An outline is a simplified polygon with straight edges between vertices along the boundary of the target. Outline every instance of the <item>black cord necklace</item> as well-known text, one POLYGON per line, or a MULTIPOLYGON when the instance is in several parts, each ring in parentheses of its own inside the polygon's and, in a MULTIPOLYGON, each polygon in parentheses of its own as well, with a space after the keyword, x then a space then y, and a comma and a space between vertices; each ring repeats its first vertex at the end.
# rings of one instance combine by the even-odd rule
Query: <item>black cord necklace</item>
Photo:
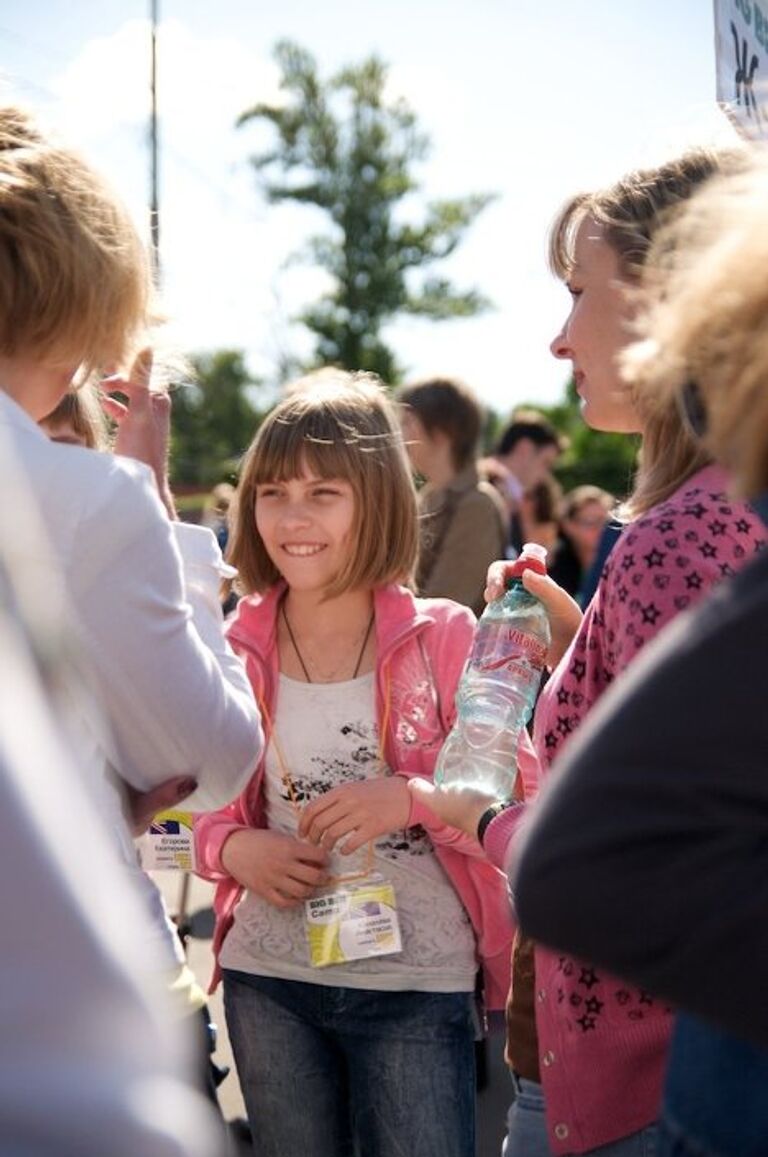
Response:
MULTIPOLYGON (((310 675, 290 624, 284 602, 282 602, 281 608, 286 628, 292 645, 298 659, 307 683, 315 682, 310 675)), ((352 681, 357 677, 364 655, 374 622, 374 615, 373 610, 368 622, 352 676, 352 681)))

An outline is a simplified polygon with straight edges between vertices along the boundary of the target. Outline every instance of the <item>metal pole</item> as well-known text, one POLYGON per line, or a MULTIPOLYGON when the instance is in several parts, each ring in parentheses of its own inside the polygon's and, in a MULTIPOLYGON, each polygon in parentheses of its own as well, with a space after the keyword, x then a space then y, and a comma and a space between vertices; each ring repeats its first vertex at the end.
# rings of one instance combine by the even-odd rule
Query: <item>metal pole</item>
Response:
POLYGON ((156 281, 160 281, 160 231, 159 198, 157 91, 157 29, 159 0, 150 0, 151 18, 151 74, 150 85, 151 89, 150 138, 150 231, 153 262, 156 281))

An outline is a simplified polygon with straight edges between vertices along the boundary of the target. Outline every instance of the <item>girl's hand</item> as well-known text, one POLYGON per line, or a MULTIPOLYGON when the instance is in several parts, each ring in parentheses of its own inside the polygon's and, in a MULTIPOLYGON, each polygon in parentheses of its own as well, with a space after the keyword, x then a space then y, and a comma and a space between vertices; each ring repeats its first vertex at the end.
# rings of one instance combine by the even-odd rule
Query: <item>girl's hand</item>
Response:
POLYGON ((417 777, 408 780, 408 789, 443 823, 464 832, 471 837, 476 837, 479 820, 485 811, 499 800, 491 794, 468 787, 460 787, 456 785, 438 786, 428 780, 417 777))
POLYGON ((350 836, 339 849, 342 854, 349 855, 379 836, 406 827, 410 816, 411 804, 406 778, 394 775, 344 785, 334 788, 306 806, 299 822, 299 834, 330 851, 345 837, 350 836))
POLYGON ((152 351, 147 349, 139 354, 131 367, 128 377, 114 375, 103 380, 100 386, 102 406, 109 417, 116 422, 118 428, 114 447, 115 453, 141 461, 152 469, 160 498, 172 518, 177 517, 169 485, 167 467, 170 432, 171 402, 167 392, 151 390, 152 351), (110 395, 114 390, 128 396, 127 406, 110 395))
POLYGON ((316 847, 291 835, 265 829, 240 829, 229 836, 222 849, 221 860, 223 867, 238 883, 278 908, 285 909, 297 907, 327 881, 328 875, 326 868, 329 854, 322 848, 316 847))
MULTIPOLYGON (((549 576, 541 575, 528 568, 524 573, 522 579, 524 587, 544 604, 549 619, 551 632, 551 642, 546 661, 551 668, 556 666, 568 648, 579 628, 582 618, 582 612, 575 600, 549 576)), ((506 581, 511 574, 515 562, 500 560, 491 564, 488 570, 484 597, 488 603, 504 594, 506 581)))

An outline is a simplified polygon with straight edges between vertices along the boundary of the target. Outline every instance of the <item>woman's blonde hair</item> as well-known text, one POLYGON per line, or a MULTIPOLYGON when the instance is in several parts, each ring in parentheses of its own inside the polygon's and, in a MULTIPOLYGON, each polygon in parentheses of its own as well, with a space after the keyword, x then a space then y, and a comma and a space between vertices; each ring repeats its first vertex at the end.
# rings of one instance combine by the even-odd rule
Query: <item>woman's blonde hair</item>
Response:
POLYGON ((663 396, 672 406, 679 403, 682 386, 693 382, 704 405, 707 426, 702 439, 708 451, 730 470, 740 494, 753 497, 768 488, 768 161, 760 155, 748 169, 720 178, 694 198, 677 220, 660 233, 649 260, 646 279, 647 309, 638 322, 642 341, 624 352, 624 372, 640 395, 663 396))
POLYGON ((16 106, 0 106, 0 354, 10 357, 24 355, 49 364, 81 366, 83 374, 127 361, 143 341, 151 305, 151 278, 146 252, 123 205, 103 180, 73 151, 49 141, 28 114, 16 106))
POLYGON ((239 584, 248 593, 265 590, 281 576, 268 554, 255 525, 256 493, 260 484, 297 478, 307 469, 322 478, 343 478, 352 485, 355 503, 352 537, 356 545, 348 561, 324 594, 330 598, 352 589, 377 586, 392 582, 410 583, 419 546, 415 492, 394 409, 376 377, 327 368, 292 384, 286 397, 268 414, 248 451, 243 464, 228 556, 239 572, 239 584))
MULTIPOLYGON (((607 188, 590 193, 580 193, 569 199, 558 213, 549 237, 549 263, 554 274, 567 280, 573 271, 576 236, 586 218, 602 226, 604 238, 617 253, 621 277, 631 284, 638 284, 656 232, 674 218, 690 197, 714 175, 743 166, 746 150, 721 150, 696 148, 655 168, 634 171, 607 188)), ((707 463, 709 454, 682 419, 679 408, 666 391, 654 397, 646 390, 634 398, 643 426, 642 452, 633 492, 619 512, 623 518, 635 519, 676 491, 690 475, 707 463)))

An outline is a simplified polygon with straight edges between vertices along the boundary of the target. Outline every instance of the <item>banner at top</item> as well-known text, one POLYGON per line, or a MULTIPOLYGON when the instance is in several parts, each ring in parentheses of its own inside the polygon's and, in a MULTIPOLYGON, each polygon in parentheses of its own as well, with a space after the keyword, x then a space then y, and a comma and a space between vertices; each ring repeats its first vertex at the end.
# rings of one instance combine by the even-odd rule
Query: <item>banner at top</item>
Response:
POLYGON ((768 0, 763 0, 762 5, 756 0, 714 0, 717 89, 717 99, 742 135, 752 139, 768 139, 768 0))

